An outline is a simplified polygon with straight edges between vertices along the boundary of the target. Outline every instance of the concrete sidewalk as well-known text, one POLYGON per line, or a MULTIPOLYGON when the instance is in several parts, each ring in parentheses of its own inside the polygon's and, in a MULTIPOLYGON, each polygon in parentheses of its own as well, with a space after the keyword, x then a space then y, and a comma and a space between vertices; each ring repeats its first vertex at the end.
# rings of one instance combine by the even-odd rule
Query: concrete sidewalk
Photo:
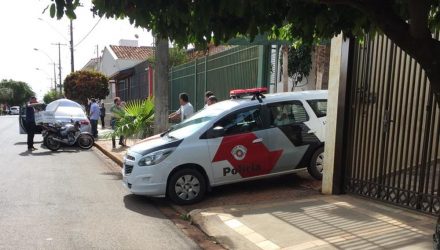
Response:
MULTIPOLYGON (((235 205, 197 209, 190 212, 192 222, 197 225, 208 235, 214 238, 225 247, 231 249, 290 249, 294 250, 311 249, 432 249, 432 235, 434 231, 436 218, 376 202, 347 195, 335 196, 313 195, 306 198, 300 198, 285 201, 255 202, 245 205, 235 205)), ((128 147, 122 147, 112 148, 111 139, 100 138, 94 144, 104 153, 120 165, 128 147)), ((139 140, 129 140, 126 142, 129 147, 139 140)), ((186 213, 185 208, 177 207, 178 212, 186 213)), ((106 131, 100 130, 98 134, 103 135, 106 131)))
POLYGON ((301 200, 248 206, 233 206, 195 210, 190 213, 192 221, 200 227, 204 232, 213 237, 228 249, 290 249, 294 250, 313 249, 432 249, 433 245, 432 240, 435 224, 435 218, 400 209, 371 201, 346 195, 336 196, 326 196, 320 195, 301 200))
POLYGON ((133 145, 140 140, 138 139, 126 139, 125 143, 126 143, 127 147, 125 147, 118 145, 118 138, 116 138, 116 148, 112 148, 112 142, 111 138, 107 135, 113 131, 110 129, 98 129, 98 140, 95 140, 95 146, 107 156, 113 160, 116 163, 122 167, 122 162, 125 155, 129 147, 133 145))

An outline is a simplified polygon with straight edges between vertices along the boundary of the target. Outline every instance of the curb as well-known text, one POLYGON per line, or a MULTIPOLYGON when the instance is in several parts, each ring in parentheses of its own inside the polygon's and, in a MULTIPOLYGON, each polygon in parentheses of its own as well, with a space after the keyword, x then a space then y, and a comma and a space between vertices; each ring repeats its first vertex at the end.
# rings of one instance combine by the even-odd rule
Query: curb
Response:
POLYGON ((94 145, 97 148, 105 155, 115 162, 117 164, 122 168, 123 167, 123 163, 122 160, 117 157, 107 150, 105 149, 100 145, 95 142, 94 145))

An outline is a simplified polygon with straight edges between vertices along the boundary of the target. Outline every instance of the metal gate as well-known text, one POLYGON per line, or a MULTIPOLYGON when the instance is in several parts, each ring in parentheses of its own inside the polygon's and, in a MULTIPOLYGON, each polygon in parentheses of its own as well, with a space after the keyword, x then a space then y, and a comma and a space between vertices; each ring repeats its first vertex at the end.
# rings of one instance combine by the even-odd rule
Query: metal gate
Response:
MULTIPOLYGON (((365 39, 363 44, 356 43, 351 50, 350 67, 348 77, 350 89, 349 99, 348 126, 346 137, 346 164, 344 184, 346 192, 391 203, 431 214, 440 214, 440 197, 438 192, 440 188, 440 110, 430 89, 429 82, 424 72, 414 60, 383 35, 365 39)), ((437 40, 440 35, 436 33, 437 40)))

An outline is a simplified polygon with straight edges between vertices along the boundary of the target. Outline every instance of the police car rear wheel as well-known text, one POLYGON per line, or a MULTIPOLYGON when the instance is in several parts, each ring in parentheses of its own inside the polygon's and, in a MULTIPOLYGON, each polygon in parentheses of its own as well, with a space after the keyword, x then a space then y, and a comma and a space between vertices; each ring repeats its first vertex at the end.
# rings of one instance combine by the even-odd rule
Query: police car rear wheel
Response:
POLYGON ((182 205, 192 204, 197 202, 201 200, 204 196, 206 192, 206 183, 205 179, 201 173, 196 170, 189 168, 178 171, 172 175, 169 181, 168 186, 168 196, 174 203, 182 205))
POLYGON ((324 149, 325 148, 321 147, 314 153, 311 159, 311 161, 308 168, 308 171, 311 176, 318 180, 322 180, 323 173, 324 157, 324 149))

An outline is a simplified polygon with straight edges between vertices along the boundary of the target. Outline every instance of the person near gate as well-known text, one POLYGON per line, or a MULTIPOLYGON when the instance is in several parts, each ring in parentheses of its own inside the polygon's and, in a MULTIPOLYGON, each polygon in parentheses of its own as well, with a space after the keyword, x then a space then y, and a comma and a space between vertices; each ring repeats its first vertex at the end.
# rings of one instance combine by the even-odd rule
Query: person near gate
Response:
POLYGON ((214 93, 211 91, 207 91, 205 94, 205 104, 204 108, 207 108, 205 107, 209 106, 208 101, 211 96, 214 96, 214 93))
MULTIPOLYGON (((111 114, 112 114, 110 122, 112 129, 115 130, 116 128, 116 123, 119 118, 119 114, 124 111, 123 110, 121 99, 119 97, 115 97, 114 99, 114 103, 110 110, 111 114)), ((120 145, 124 147, 126 146, 124 142, 124 136, 121 135, 119 139, 119 145, 120 145)), ((112 147, 114 148, 116 147, 116 143, 115 136, 112 136, 112 147)))
POLYGON ((194 111, 193 107, 189 101, 189 97, 188 94, 184 93, 180 93, 179 96, 180 108, 175 112, 169 115, 169 119, 172 121, 176 122, 180 122, 185 120, 193 115, 194 111))
POLYGON ((91 99, 90 114, 90 119, 92 130, 92 134, 96 139, 98 136, 98 132, 97 128, 98 124, 98 121, 100 117, 100 109, 94 98, 91 99))
POLYGON ((26 121, 27 139, 27 143, 28 151, 32 151, 37 150, 34 146, 34 136, 36 131, 35 116, 35 111, 33 105, 33 104, 38 103, 36 97, 31 97, 28 104, 26 106, 26 116, 25 123, 26 121))
POLYGON ((102 102, 100 106, 100 114, 102 129, 106 128, 105 127, 105 117, 106 111, 104 103, 102 102))
POLYGON ((212 105, 218 102, 218 99, 213 95, 211 95, 208 99, 206 103, 207 107, 208 106, 212 105))

